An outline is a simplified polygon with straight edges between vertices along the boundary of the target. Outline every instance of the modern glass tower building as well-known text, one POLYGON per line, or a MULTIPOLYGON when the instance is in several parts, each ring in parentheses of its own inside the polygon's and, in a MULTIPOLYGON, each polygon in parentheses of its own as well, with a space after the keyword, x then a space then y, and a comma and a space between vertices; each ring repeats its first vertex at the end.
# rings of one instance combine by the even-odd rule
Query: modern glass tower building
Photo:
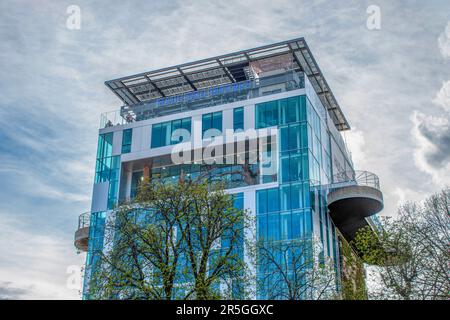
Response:
MULTIPOLYGON (((248 210, 254 216, 257 241, 265 240, 285 242, 307 238, 316 239, 319 244, 320 257, 334 261, 337 291, 341 288, 342 279, 349 279, 354 272, 343 253, 359 228, 369 225, 376 228, 375 214, 383 208, 383 200, 377 176, 365 171, 356 171, 340 132, 351 128, 304 39, 299 38, 291 40, 108 81, 104 84, 123 102, 121 109, 101 115, 92 203, 90 211, 81 215, 75 237, 75 247, 87 253, 83 298, 90 298, 90 278, 95 269, 104 246, 104 225, 116 205, 135 197, 138 184, 143 178, 175 180, 184 174, 194 178, 207 170, 209 179, 225 181, 228 192, 235 195, 235 206, 248 210), (213 140, 225 151, 220 157, 215 153, 211 157, 217 159, 227 157, 234 160, 210 163, 194 155, 203 154, 213 140), (193 154, 192 160, 181 164, 175 161, 173 156, 181 142, 185 145, 183 151, 193 154), (227 147, 246 140, 245 149, 227 152, 227 147)), ((251 298, 272 298, 262 286, 258 286, 257 294, 251 298)), ((257 266, 255 279, 264 279, 265 266, 257 266)))

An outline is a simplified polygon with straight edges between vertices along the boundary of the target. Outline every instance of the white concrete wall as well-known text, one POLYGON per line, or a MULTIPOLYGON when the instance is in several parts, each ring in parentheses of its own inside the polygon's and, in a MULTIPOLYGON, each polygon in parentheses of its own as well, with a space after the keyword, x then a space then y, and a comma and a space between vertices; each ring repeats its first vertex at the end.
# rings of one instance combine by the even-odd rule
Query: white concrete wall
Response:
POLYGON ((222 112, 222 128, 224 132, 227 129, 233 129, 233 109, 227 109, 222 112))
POLYGON ((255 104, 248 104, 244 106, 244 130, 252 129, 255 128, 255 104))
MULTIPOLYGON (((256 190, 249 190, 244 192, 244 209, 248 210, 250 217, 254 223, 251 228, 246 229, 245 234, 246 241, 252 242, 256 241, 256 190)), ((253 257, 249 254, 249 250, 247 249, 247 245, 244 241, 244 260, 247 265, 252 267, 249 268, 251 277, 254 277, 255 280, 250 291, 254 295, 247 298, 249 299, 256 300, 257 287, 256 278, 256 265, 255 257, 253 257)))
MULTIPOLYGON (((253 112, 253 117, 249 113, 244 116, 246 122, 249 121, 248 124, 249 128, 255 125, 251 126, 252 122, 254 125, 254 111, 251 111, 252 107, 256 104, 268 101, 296 96, 305 94, 305 89, 298 89, 296 90, 288 91, 247 100, 234 102, 200 109, 186 111, 141 121, 129 123, 122 125, 99 129, 100 134, 115 131, 121 131, 125 129, 146 126, 157 123, 190 117, 192 117, 200 115, 200 120, 202 114, 220 111, 231 110, 235 108, 244 106, 247 112, 253 112)), ((232 127, 232 118, 231 120, 231 129, 232 127)), ((223 123, 225 130, 225 123, 223 123)), ((134 132, 133 137, 134 139, 134 132)))
POLYGON ((142 132, 144 127, 142 126, 137 127, 133 128, 132 141, 131 148, 131 152, 138 152, 142 150, 142 132))
POLYGON ((113 139, 112 152, 112 156, 116 156, 121 154, 122 141, 123 135, 123 131, 115 131, 113 134, 113 139))
POLYGON ((92 197, 91 212, 97 212, 106 211, 107 209, 108 196, 109 186, 109 182, 99 182, 101 183, 96 183, 94 184, 92 197))

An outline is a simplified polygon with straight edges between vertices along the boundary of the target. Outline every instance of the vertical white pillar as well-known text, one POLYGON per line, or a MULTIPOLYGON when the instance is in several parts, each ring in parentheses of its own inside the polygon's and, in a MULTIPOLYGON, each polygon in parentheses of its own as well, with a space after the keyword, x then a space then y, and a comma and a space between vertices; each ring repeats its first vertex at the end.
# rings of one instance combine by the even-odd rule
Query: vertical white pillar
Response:
POLYGON ((133 165, 131 162, 128 168, 127 167, 126 176, 126 188, 125 195, 126 201, 130 201, 131 187, 132 181, 133 165))
POLYGON ((247 241, 255 244, 256 238, 256 195, 255 190, 244 191, 244 208, 248 211, 252 224, 245 232, 245 236, 246 240, 244 244, 244 261, 249 267, 250 274, 250 278, 253 279, 253 283, 251 285, 251 296, 247 297, 248 299, 255 300, 256 298, 256 272, 255 257, 251 256, 249 251, 247 241))
POLYGON ((223 118, 222 129, 222 134, 224 134, 226 129, 233 129, 233 109, 226 109, 228 110, 223 110, 223 115, 222 120, 223 118))
POLYGON ((253 104, 251 105, 246 105, 244 108, 244 130, 253 129, 255 129, 255 105, 253 104))

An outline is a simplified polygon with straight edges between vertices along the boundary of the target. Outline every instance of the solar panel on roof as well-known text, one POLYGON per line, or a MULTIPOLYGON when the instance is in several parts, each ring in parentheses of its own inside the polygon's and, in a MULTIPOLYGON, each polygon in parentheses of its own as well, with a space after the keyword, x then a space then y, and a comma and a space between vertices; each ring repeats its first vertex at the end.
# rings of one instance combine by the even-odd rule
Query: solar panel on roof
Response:
POLYGON ((303 38, 290 40, 232 53, 183 64, 107 81, 105 83, 125 104, 130 106, 154 99, 176 95, 228 83, 241 82, 249 79, 248 63, 252 61, 283 55, 290 53, 295 64, 294 68, 307 74, 317 94, 333 119, 337 127, 341 130, 349 129, 350 127, 310 50, 303 38))

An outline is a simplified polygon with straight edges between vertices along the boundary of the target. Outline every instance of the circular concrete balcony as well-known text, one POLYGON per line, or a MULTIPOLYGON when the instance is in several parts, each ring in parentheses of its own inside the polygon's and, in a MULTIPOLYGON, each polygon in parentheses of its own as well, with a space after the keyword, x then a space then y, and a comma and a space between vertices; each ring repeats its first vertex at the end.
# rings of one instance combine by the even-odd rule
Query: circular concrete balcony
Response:
POLYGON ((342 175, 336 176, 327 197, 329 210, 333 221, 347 241, 353 240, 358 230, 370 224, 365 219, 379 212, 383 209, 383 196, 379 186, 379 179, 375 174, 365 171, 355 171, 348 175, 342 175))
POLYGON ((78 225, 78 229, 76 230, 74 240, 74 244, 77 249, 81 251, 87 252, 88 248, 89 236, 90 214, 90 212, 85 212, 87 213, 84 213, 79 216, 78 225))

